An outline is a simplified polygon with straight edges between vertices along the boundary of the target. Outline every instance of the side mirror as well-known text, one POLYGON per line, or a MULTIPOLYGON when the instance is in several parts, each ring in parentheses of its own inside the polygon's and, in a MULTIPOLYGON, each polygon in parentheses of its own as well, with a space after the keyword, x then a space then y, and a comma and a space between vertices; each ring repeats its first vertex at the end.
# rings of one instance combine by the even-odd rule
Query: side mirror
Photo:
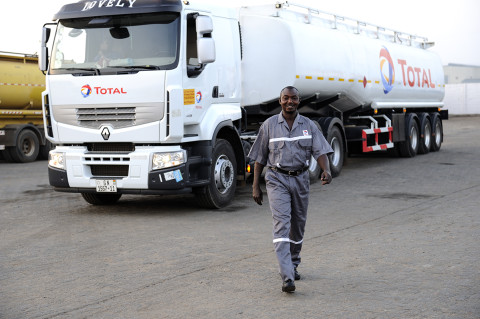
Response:
POLYGON ((48 50, 47 43, 50 37, 51 29, 44 26, 42 30, 42 37, 40 50, 38 60, 39 69, 43 72, 47 71, 48 69, 48 50))
POLYGON ((215 44, 213 39, 211 38, 198 38, 197 41, 198 59, 199 63, 203 64, 210 63, 214 62, 216 57, 215 54, 215 44))
POLYGON ((124 27, 112 27, 114 28, 110 28, 109 31, 112 37, 116 39, 125 39, 131 36, 128 29, 124 27))
POLYGON ((48 48, 45 46, 41 46, 38 58, 38 63, 40 71, 44 72, 48 70, 48 48))
POLYGON ((210 17, 208 16, 198 16, 196 19, 196 26, 197 34, 199 38, 204 36, 213 32, 213 23, 210 17))
POLYGON ((48 41, 50 37, 51 31, 51 29, 44 26, 42 30, 42 46, 46 46, 46 44, 48 41))
POLYGON ((207 16, 198 16, 196 19, 197 41, 198 60, 200 64, 205 64, 214 62, 216 58, 215 53, 215 43, 211 35, 213 31, 213 23, 211 17, 207 16))

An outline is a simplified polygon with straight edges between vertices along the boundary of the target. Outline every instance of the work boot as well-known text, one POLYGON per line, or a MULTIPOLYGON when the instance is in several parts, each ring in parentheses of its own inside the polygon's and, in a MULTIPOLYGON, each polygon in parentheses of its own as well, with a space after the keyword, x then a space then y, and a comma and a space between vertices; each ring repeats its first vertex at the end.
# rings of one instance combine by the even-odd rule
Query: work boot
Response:
POLYGON ((298 272, 296 266, 294 269, 294 279, 296 280, 300 280, 301 278, 301 276, 298 272))
POLYGON ((282 291, 285 292, 294 292, 295 290, 295 286, 294 282, 290 279, 284 281, 282 287, 282 291))

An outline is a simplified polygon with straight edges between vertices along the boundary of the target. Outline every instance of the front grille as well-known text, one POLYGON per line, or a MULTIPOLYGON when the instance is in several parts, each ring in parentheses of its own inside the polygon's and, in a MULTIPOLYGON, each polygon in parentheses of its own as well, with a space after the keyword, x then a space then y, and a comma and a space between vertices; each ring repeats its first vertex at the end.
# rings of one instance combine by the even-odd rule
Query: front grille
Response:
POLYGON ((108 124, 117 129, 122 128, 133 126, 135 124, 136 116, 136 107, 113 107, 111 108, 80 108, 76 109, 77 120, 80 126, 90 128, 99 128, 103 125, 108 124))
POLYGON ((127 153, 134 152, 135 150, 135 145, 132 143, 89 143, 87 144, 86 144, 88 152, 103 153, 127 153))
POLYGON ((129 166, 127 165, 90 165, 92 176, 99 176, 120 177, 124 177, 128 176, 129 166))

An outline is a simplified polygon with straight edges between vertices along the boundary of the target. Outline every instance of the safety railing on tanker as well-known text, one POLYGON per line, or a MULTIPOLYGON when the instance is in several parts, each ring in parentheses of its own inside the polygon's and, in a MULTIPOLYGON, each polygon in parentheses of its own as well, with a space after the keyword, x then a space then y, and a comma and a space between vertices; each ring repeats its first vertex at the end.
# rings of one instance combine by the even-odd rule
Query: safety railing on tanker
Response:
POLYGON ((342 16, 332 13, 309 7, 301 4, 292 3, 288 1, 276 3, 276 8, 279 9, 286 7, 295 7, 307 10, 308 13, 307 18, 307 23, 311 23, 312 14, 319 16, 325 15, 331 17, 333 23, 332 28, 337 30, 338 26, 338 22, 341 21, 348 25, 347 22, 354 23, 349 25, 355 29, 354 33, 360 34, 361 27, 368 28, 372 28, 376 33, 376 37, 379 38, 380 31, 381 32, 388 36, 392 36, 393 42, 411 46, 412 42, 416 41, 425 49, 433 46, 435 42, 429 42, 427 38, 425 37, 415 35, 398 31, 393 29, 383 27, 355 19, 342 16))

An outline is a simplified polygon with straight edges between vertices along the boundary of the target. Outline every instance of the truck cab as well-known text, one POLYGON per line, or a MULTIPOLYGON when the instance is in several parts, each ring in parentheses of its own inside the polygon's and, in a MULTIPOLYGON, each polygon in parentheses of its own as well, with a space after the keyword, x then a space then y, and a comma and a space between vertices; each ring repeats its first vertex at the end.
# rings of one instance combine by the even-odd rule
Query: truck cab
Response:
POLYGON ((82 193, 83 197, 92 204, 109 204, 117 201, 122 194, 164 194, 195 193, 204 207, 223 207, 233 199, 237 179, 244 177, 245 157, 239 135, 242 114, 240 104, 241 81, 240 62, 240 35, 238 23, 233 10, 225 8, 193 7, 187 1, 169 0, 120 0, 116 1, 82 1, 66 5, 54 16, 55 32, 50 55, 48 54, 49 26, 45 26, 39 63, 41 69, 47 73, 47 90, 42 94, 46 137, 58 147, 50 153, 49 168, 50 183, 58 191, 82 193))

